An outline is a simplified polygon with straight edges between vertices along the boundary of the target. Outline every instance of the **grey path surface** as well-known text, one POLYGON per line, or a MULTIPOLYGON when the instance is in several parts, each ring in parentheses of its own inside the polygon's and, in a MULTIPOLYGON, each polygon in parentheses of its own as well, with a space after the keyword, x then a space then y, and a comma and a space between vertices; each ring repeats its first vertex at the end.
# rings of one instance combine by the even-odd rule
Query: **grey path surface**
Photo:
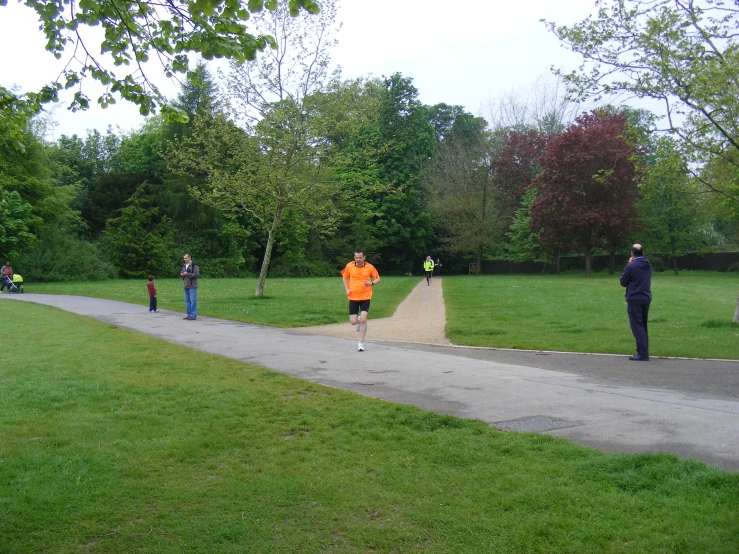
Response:
POLYGON ((272 368, 297 377, 383 399, 416 405, 434 411, 483 420, 499 428, 545 432, 607 451, 630 452, 661 451, 698 459, 728 469, 739 470, 739 363, 657 359, 645 364, 630 364, 623 356, 561 355, 417 345, 380 344, 367 340, 365 353, 357 353, 355 340, 313 335, 205 317, 194 322, 183 321, 181 312, 148 313, 146 307, 95 298, 29 294, 21 295, 0 295, 0 301, 24 301, 46 304, 197 349, 272 368))

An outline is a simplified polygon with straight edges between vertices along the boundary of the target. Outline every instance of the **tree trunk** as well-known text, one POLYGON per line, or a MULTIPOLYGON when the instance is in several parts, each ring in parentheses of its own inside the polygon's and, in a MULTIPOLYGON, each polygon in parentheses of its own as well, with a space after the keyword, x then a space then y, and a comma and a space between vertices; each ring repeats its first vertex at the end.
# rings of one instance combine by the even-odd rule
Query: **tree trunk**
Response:
POLYGON ((482 252, 483 248, 481 244, 478 246, 477 259, 477 274, 480 275, 482 274, 482 252))
POLYGON ((672 258, 672 262, 674 275, 678 276, 678 269, 677 260, 677 256, 673 256, 672 258))
POLYGON ((255 293, 255 297, 261 297, 263 294, 264 287, 269 266, 271 259, 271 255, 277 230, 278 230, 281 222, 282 209, 280 209, 275 212, 273 222, 268 234, 268 239, 265 252, 255 293))
POLYGON ((737 298, 737 303, 735 312, 733 320, 734 323, 739 323, 739 295, 737 298))
POLYGON ((592 253, 590 248, 586 248, 585 252, 586 270, 586 276, 590 276, 592 272, 592 253))
POLYGON ((609 253, 609 275, 614 275, 615 271, 615 249, 612 249, 609 253))
POLYGON ((559 274, 560 272, 560 257, 561 251, 559 247, 557 247, 555 251, 554 258, 554 274, 559 274))

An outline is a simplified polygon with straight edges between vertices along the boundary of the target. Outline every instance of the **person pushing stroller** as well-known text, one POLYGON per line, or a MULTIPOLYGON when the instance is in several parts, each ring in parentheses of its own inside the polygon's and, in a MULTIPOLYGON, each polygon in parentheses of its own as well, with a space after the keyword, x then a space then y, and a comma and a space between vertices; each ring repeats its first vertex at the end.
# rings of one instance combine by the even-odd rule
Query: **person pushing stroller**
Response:
POLYGON ((8 260, 0 269, 0 292, 1 294, 6 287, 10 293, 13 287, 13 280, 12 282, 13 271, 8 260))

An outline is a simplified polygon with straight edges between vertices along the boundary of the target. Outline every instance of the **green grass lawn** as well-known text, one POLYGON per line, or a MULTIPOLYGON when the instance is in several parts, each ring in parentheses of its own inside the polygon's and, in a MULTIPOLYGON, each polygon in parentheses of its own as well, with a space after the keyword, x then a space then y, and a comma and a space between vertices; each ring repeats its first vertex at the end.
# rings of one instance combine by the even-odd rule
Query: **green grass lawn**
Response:
MULTIPOLYGON (((535 276, 453 276, 444 278, 444 293, 447 319, 446 334, 453 343, 464 345, 526 349, 633 354, 636 347, 629 326, 623 289, 619 283, 619 277, 600 274, 589 277, 582 275, 535 276)), ((650 355, 739 359, 739 325, 732 323, 739 286, 739 275, 730 273, 684 272, 677 276, 670 274, 655 274, 652 283, 653 300, 649 315, 650 355)))
POLYGON ((440 415, 306 382, 254 366, 192 350, 46 306, 0 301, 0 317, 13 326, 4 339, 0 359, 0 551, 5 554, 96 552, 105 553, 256 552, 260 553, 473 552, 735 552, 739 543, 739 475, 668 455, 608 455, 550 436, 496 431, 481 422, 440 415))
MULTIPOLYGON (((282 278, 268 279, 265 288, 265 295, 259 298, 254 296, 257 279, 199 279, 198 314, 251 323, 289 328, 343 322, 348 318, 347 302, 341 277, 296 279, 282 278)), ((25 286, 26 291, 36 293, 80 295, 118 300, 148 306, 149 302, 146 289, 147 280, 110 280, 98 282, 36 283, 25 286)), ((397 277, 383 277, 373 293, 371 312, 373 318, 389 317, 417 283, 419 278, 397 277)), ((157 288, 158 307, 185 312, 181 279, 157 279, 155 283, 157 288)))
MULTIPOLYGON (((462 345, 547 350, 633 354, 635 347, 628 323, 623 292, 617 277, 600 274, 589 277, 568 274, 555 276, 518 275, 506 276, 448 276, 443 280, 447 320, 446 334, 453 343, 462 345)), ((739 275, 730 273, 684 272, 679 275, 655 274, 652 287, 654 299, 650 311, 650 354, 657 356, 739 359, 739 325, 732 324, 739 284, 739 275)), ((256 281, 252 279, 201 279, 198 313, 239 321, 283 327, 318 325, 345 321, 347 309, 340 278, 312 278, 308 279, 268 279, 265 298, 253 297, 256 281)), ((144 281, 114 281, 28 284, 28 292, 93 296, 149 305, 144 281)), ((416 277, 383 277, 373 296, 371 318, 389 317, 420 279, 416 277)), ((184 311, 180 279, 157 280, 160 307, 184 311)))

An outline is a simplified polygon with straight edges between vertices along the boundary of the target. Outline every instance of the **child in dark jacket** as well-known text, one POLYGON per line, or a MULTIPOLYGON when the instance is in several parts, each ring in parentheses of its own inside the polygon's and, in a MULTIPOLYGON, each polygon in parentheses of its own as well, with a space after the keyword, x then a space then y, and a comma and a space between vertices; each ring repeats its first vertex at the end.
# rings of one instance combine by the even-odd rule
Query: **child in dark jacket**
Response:
POLYGON ((148 279, 149 281, 147 284, 148 294, 150 302, 149 308, 149 312, 158 312, 157 305, 157 295, 155 286, 154 281, 154 276, 150 275, 148 279))

